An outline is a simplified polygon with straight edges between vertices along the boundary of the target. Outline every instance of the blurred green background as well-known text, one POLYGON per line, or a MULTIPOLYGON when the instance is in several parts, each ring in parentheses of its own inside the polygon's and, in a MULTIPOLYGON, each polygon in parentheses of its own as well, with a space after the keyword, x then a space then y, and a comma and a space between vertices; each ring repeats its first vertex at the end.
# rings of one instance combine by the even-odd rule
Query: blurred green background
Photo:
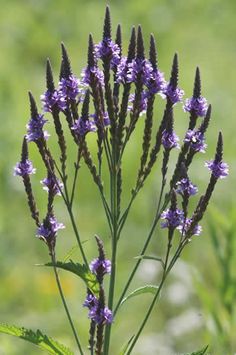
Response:
MULTIPOLYGON (((230 175, 227 180, 219 182, 206 217, 203 222, 204 233, 193 241, 184 253, 163 293, 163 297, 145 330, 135 354, 171 355, 191 351, 210 343, 210 354, 233 354, 236 350, 236 344, 233 338, 236 328, 235 311, 233 304, 235 297, 236 236, 235 225, 236 214, 235 167, 236 145, 235 132, 236 64, 235 27, 236 5, 235 0, 165 0, 114 0, 108 1, 54 0, 0 0, 0 136, 1 199, 0 204, 0 321, 41 330, 73 348, 74 344, 63 312, 51 270, 33 266, 48 261, 47 248, 34 237, 35 228, 29 215, 24 192, 20 179, 12 177, 13 167, 19 159, 22 138, 29 117, 28 90, 32 90, 40 106, 39 95, 45 91, 45 61, 48 56, 51 60, 56 78, 59 72, 60 60, 60 41, 64 42, 69 52, 74 73, 78 75, 86 62, 88 33, 92 33, 97 43, 101 38, 104 11, 106 3, 110 5, 114 32, 117 24, 122 23, 124 48, 127 48, 131 26, 142 24, 147 47, 150 32, 154 33, 158 46, 160 68, 168 78, 173 55, 177 50, 180 62, 180 85, 185 91, 187 97, 191 96, 195 69, 197 65, 201 68, 203 93, 213 106, 212 122, 207 135, 208 151, 197 159, 191 171, 192 180, 204 190, 209 174, 203 166, 204 161, 213 157, 218 130, 223 130, 225 159, 230 165, 230 175)), ((122 287, 127 272, 133 265, 133 259, 138 253, 152 220, 159 180, 157 168, 139 196, 131 213, 120 244, 118 290, 122 287)), ((78 225, 90 258, 97 257, 93 236, 96 232, 105 240, 109 256, 108 232, 98 195, 92 184, 90 177, 85 170, 80 174, 76 209, 78 225)), ((137 328, 138 320, 142 319, 140 304, 144 309, 150 300, 147 295, 124 305, 116 321, 111 354, 115 354, 137 328)), ((86 325, 86 312, 81 305, 85 296, 83 284, 72 276, 61 273, 66 295, 82 336, 83 345, 87 342, 86 325)), ((0 354, 8 355, 39 354, 43 353, 31 345, 6 335, 0 335, 0 354)), ((57 207, 58 219, 68 225, 58 238, 58 258, 63 259, 65 252, 76 244, 69 226, 67 214, 59 200, 57 207)), ((141 134, 139 130, 136 137, 131 141, 126 166, 126 178, 130 188, 134 182, 138 159, 136 155, 140 142, 141 134)), ((147 283, 157 282, 159 266, 152 262, 144 262, 132 288, 147 283)), ((44 171, 39 169, 34 182, 34 187, 40 209, 45 210, 46 194, 42 193, 39 180, 44 177, 44 171)), ((176 130, 181 134, 187 125, 187 117, 178 106, 176 112, 176 130)), ((163 238, 156 233, 148 253, 159 255, 163 249, 163 238)), ((40 166, 37 151, 32 148, 31 155, 35 166, 40 166)), ((76 155, 71 147, 71 163, 76 155)), ((156 118, 160 117, 162 112, 159 108, 156 118)), ((174 159, 170 166, 174 167, 174 159)))

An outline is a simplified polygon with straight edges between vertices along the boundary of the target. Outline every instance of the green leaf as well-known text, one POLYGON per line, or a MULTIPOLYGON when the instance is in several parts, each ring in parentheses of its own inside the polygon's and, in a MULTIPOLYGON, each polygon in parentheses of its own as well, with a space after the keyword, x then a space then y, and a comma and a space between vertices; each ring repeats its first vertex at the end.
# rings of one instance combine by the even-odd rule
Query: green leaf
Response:
POLYGON ((141 256, 136 256, 135 259, 141 259, 154 260, 160 262, 163 268, 164 268, 164 264, 163 260, 159 257, 152 256, 140 255, 141 256))
POLYGON ((122 300, 121 305, 123 304, 129 299, 136 296, 146 293, 156 294, 157 290, 158 290, 158 286, 152 285, 146 285, 139 288, 138 288, 132 292, 126 297, 122 300))
MULTIPOLYGON (((85 283, 86 285, 91 291, 94 295, 98 296, 99 294, 99 284, 97 280, 96 275, 92 273, 86 265, 82 265, 78 263, 74 263, 71 259, 70 261, 65 263, 60 261, 56 261, 56 267, 73 273, 80 277, 85 283)), ((50 262, 39 266, 47 266, 52 267, 53 265, 54 264, 50 262)))
POLYGON ((202 355, 206 354, 207 348, 208 350, 208 345, 202 349, 191 353, 185 354, 186 355, 202 355))
POLYGON ((125 355, 127 350, 128 350, 130 344, 134 337, 134 334, 122 348, 121 353, 120 351, 119 355, 125 355))
POLYGON ((46 335, 44 335, 39 329, 35 332, 30 329, 27 329, 23 327, 17 327, 17 326, 0 323, 0 332, 5 334, 12 335, 32 343, 37 346, 44 350, 46 350, 49 354, 66 355, 73 355, 74 353, 69 349, 46 335))

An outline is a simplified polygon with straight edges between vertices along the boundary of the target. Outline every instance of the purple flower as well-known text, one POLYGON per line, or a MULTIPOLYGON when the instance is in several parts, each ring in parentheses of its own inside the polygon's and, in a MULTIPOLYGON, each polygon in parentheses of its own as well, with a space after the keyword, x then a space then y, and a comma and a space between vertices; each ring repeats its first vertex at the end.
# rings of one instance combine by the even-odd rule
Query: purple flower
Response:
POLYGON ((164 74, 158 70, 154 70, 156 71, 153 71, 150 79, 146 84, 148 89, 151 94, 155 94, 159 92, 161 92, 165 89, 166 85, 166 80, 165 82, 164 74))
POLYGON ((44 112, 52 112, 52 111, 53 108, 57 108, 62 111, 66 109, 67 106, 66 103, 65 97, 63 96, 61 91, 54 90, 52 93, 50 90, 48 90, 40 97, 42 102, 43 102, 43 106, 44 112))
POLYGON ((92 320, 97 324, 108 324, 112 323, 113 319, 112 311, 106 307, 102 308, 99 308, 99 306, 95 306, 91 308, 89 312, 88 317, 92 320))
POLYGON ((96 305, 96 307, 98 303, 98 299, 92 294, 88 294, 83 304, 84 307, 88 307, 90 309, 96 305))
POLYGON ((166 209, 168 210, 164 211, 163 212, 161 215, 161 219, 165 219, 166 221, 161 223, 161 227, 164 228, 175 228, 182 224, 184 217, 184 212, 178 209, 173 210, 171 209, 166 209))
POLYGON ((177 135, 172 131, 173 132, 170 132, 166 130, 164 130, 162 134, 162 143, 163 145, 166 149, 179 148, 179 144, 178 143, 179 139, 177 135))
POLYGON ((62 223, 58 223, 55 217, 53 216, 48 219, 49 220, 44 221, 37 230, 37 234, 36 235, 40 238, 46 238, 44 239, 50 238, 56 236, 57 231, 61 229, 64 229, 65 227, 62 223))
POLYGON ((182 101, 183 95, 184 95, 184 91, 177 87, 178 88, 173 88, 173 86, 169 83, 165 88, 163 91, 164 96, 168 97, 174 105, 175 104, 178 102, 182 101))
POLYGON ((208 108, 207 101, 204 97, 201 96, 197 98, 193 97, 189 99, 186 99, 184 106, 184 110, 185 112, 189 112, 194 111, 197 116, 205 117, 207 109, 208 108))
POLYGON ((104 60, 106 59, 110 60, 111 64, 111 67, 117 66, 119 64, 120 60, 120 47, 116 44, 109 38, 104 38, 99 44, 95 45, 95 56, 104 60))
POLYGON ((79 119, 75 121, 75 123, 72 127, 71 129, 75 131, 75 133, 79 135, 80 136, 84 136, 86 133, 91 132, 95 132, 97 129, 95 124, 94 121, 84 120, 81 118, 79 118, 79 119))
MULTIPOLYGON (((181 225, 180 224, 177 228, 184 237, 188 231, 190 226, 191 226, 192 220, 191 218, 186 218, 181 225)), ((199 236, 200 235, 202 231, 202 227, 201 226, 197 224, 194 228, 192 232, 192 236, 193 235, 199 236)))
POLYGON ((116 78, 116 82, 119 83, 123 83, 123 84, 127 82, 127 57, 122 57, 117 67, 116 78))
POLYGON ((151 77, 153 70, 151 63, 147 60, 145 59, 135 58, 137 59, 133 59, 131 63, 128 63, 127 80, 127 82, 133 83, 131 82, 137 82, 138 76, 141 76, 141 80, 143 84, 147 84, 149 81, 151 77))
POLYGON ((221 179, 227 177, 229 173, 229 168, 228 164, 221 161, 210 160, 212 161, 206 161, 205 165, 212 173, 214 177, 218 179, 219 178, 221 179))
POLYGON ((204 153, 207 146, 205 143, 205 139, 204 135, 201 131, 197 130, 188 130, 185 137, 184 142, 189 143, 190 143, 190 147, 195 151, 204 153))
MULTIPOLYGON (((104 112, 102 115, 102 126, 104 126, 105 127, 110 125, 110 120, 107 112, 104 112)), ((99 121, 98 117, 96 113, 92 114, 89 117, 93 118, 95 123, 96 123, 97 126, 100 126, 101 124, 100 119, 99 121)))
POLYGON ((48 192, 49 190, 53 192, 53 195, 57 195, 61 196, 61 190, 62 190, 64 186, 62 182, 58 179, 57 178, 56 182, 54 177, 48 177, 40 181, 44 186, 43 187, 44 190, 48 192))
POLYGON ((96 258, 91 262, 89 267, 90 267, 91 272, 97 275, 97 274, 101 272, 103 275, 111 272, 111 261, 107 259, 103 260, 96 258))
POLYGON ((90 85, 94 78, 102 85, 100 86, 104 86, 104 75, 102 71, 98 68, 96 66, 92 67, 87 66, 87 67, 83 69, 81 75, 82 79, 81 80, 81 84, 86 86, 89 85, 90 85))
POLYGON ((48 132, 44 131, 43 132, 43 127, 47 120, 45 120, 43 115, 41 114, 39 114, 35 117, 31 118, 29 122, 26 127, 27 127, 27 133, 26 138, 28 142, 33 141, 35 142, 36 141, 41 138, 43 138, 47 140, 49 136, 48 132))
POLYGON ((27 175, 35 174, 36 170, 37 169, 33 168, 33 165, 31 161, 27 159, 27 160, 19 162, 18 162, 14 168, 14 175, 17 176, 21 176, 23 177, 27 175))
MULTIPOLYGON (((141 99, 139 103, 139 111, 141 114, 145 112, 147 109, 147 98, 148 100, 147 92, 143 91, 142 91, 141 95, 141 99)), ((129 111, 133 111, 134 106, 133 105, 135 98, 135 94, 130 94, 129 99, 129 104, 128 109, 129 111)))
POLYGON ((188 178, 182 178, 181 180, 177 182, 176 187, 176 192, 182 195, 186 193, 187 194, 190 196, 195 195, 198 191, 197 186, 193 184, 192 183, 188 178))
POLYGON ((62 78, 60 82, 59 83, 59 92, 67 99, 75 100, 76 96, 80 93, 81 93, 81 89, 79 89, 79 85, 80 83, 78 79, 75 76, 71 75, 70 74, 69 78, 62 78))

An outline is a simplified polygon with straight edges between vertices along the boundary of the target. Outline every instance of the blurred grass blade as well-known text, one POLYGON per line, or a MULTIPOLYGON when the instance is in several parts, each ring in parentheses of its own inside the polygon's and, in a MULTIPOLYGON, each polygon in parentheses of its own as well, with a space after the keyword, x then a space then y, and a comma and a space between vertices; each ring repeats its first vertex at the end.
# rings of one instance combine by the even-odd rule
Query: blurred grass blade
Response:
POLYGON ((74 253, 79 249, 78 245, 73 246, 69 251, 68 251, 63 260, 64 263, 71 258, 74 253))
POLYGON ((160 262, 163 268, 164 268, 164 264, 163 260, 159 257, 153 256, 139 255, 141 256, 136 256, 135 259, 139 259, 150 260, 154 260, 160 262))
MULTIPOLYGON (((78 263, 74 263, 71 259, 70 261, 65 263, 60 261, 56 261, 56 267, 73 273, 80 277, 85 283, 86 285, 94 295, 98 296, 99 294, 99 285, 96 276, 84 265, 78 263)), ((53 264, 50 262, 45 264, 39 265, 37 266, 46 266, 53 267, 53 264)))
POLYGON ((127 350, 128 350, 130 344, 134 337, 134 334, 122 348, 121 353, 120 351, 119 355, 125 355, 127 350))
POLYGON ((189 353, 184 355, 202 355, 206 354, 207 348, 208 350, 208 345, 202 349, 195 352, 189 353))
POLYGON ((65 355, 73 355, 74 353, 69 349, 46 335, 44 335, 39 329, 35 332, 30 329, 27 329, 23 327, 19 327, 12 325, 4 324, 0 323, 0 332, 20 338, 26 341, 30 342, 35 345, 46 351, 50 354, 65 355))
POLYGON ((146 285, 139 288, 138 288, 132 292, 126 297, 122 300, 121 305, 123 304, 129 299, 136 296, 147 293, 156 294, 157 290, 158 290, 158 286, 152 285, 146 285))

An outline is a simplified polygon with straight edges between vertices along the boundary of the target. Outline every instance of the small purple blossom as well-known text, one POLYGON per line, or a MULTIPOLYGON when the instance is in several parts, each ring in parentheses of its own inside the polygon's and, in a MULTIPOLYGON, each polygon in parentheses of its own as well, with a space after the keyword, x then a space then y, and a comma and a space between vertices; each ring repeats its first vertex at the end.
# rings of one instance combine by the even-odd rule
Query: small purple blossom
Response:
POLYGON ((89 266, 92 273, 96 274, 97 275, 100 271, 103 275, 107 273, 109 274, 111 271, 111 261, 107 259, 103 260, 96 258, 91 262, 89 266))
MULTIPOLYGON (((108 112, 104 112, 102 115, 102 126, 106 127, 110 125, 110 120, 108 114, 108 112)), ((96 123, 97 126, 100 126, 101 124, 100 120, 98 120, 98 117, 96 113, 89 115, 89 117, 93 118, 95 123, 96 123)))
POLYGON ((185 92, 181 89, 177 87, 178 88, 173 88, 173 87, 169 82, 163 91, 164 96, 168 97, 174 105, 175 104, 178 102, 182 101, 184 93, 185 92))
POLYGON ((153 71, 150 79, 147 83, 146 85, 148 89, 151 94, 155 94, 161 92, 165 89, 166 85, 166 80, 165 82, 164 74, 158 70, 154 70, 156 71, 153 71))
POLYGON ((91 132, 95 132, 97 129, 94 121, 86 120, 81 119, 83 118, 80 118, 74 122, 76 123, 70 128, 75 131, 76 134, 80 136, 84 136, 86 133, 91 132))
POLYGON ((53 108, 57 108, 58 110, 63 111, 65 110, 67 106, 65 98, 62 93, 63 92, 55 90, 52 92, 49 90, 48 90, 40 97, 42 102, 43 102, 43 106, 44 112, 52 112, 53 108))
POLYGON ((212 161, 206 161, 205 165, 212 173, 214 177, 218 179, 219 178, 221 179, 227 177, 229 173, 229 168, 228 164, 221 161, 210 160, 212 161))
POLYGON ((88 308, 90 309, 96 305, 97 307, 98 301, 98 300, 94 295, 90 293, 91 294, 88 294, 83 304, 83 306, 88 308))
POLYGON ((112 311, 107 307, 101 308, 98 307, 100 306, 93 306, 89 311, 88 317, 92 320, 97 324, 108 324, 112 323, 113 319, 112 311))
POLYGON ((37 230, 37 234, 36 234, 40 239, 40 237, 45 238, 50 238, 56 236, 57 231, 61 229, 64 229, 65 227, 62 223, 58 223, 55 217, 53 216, 48 219, 50 220, 44 221, 37 230))
POLYGON ((161 223, 161 227, 164 228, 175 228, 182 224, 184 217, 184 212, 178 209, 173 210, 171 209, 166 209, 168 210, 164 211, 163 212, 161 215, 161 219, 165 219, 166 221, 161 223))
MULTIPOLYGON (((141 99, 139 103, 139 111, 141 114, 145 112, 147 109, 147 101, 148 97, 147 92, 143 91, 142 91, 141 95, 141 99)), ((133 105, 135 98, 135 94, 130 94, 129 99, 129 104, 128 109, 129 111, 133 111, 134 106, 133 105)))
POLYGON ((35 142, 36 141, 41 138, 48 139, 49 135, 47 131, 43 131, 43 128, 44 124, 48 121, 44 118, 43 114, 39 114, 35 117, 31 118, 29 122, 26 127, 27 127, 27 132, 26 139, 28 142, 33 141, 35 142))
MULTIPOLYGON (((192 221, 192 219, 190 218, 186 218, 182 224, 177 227, 177 228, 183 236, 185 236, 189 229, 191 225, 192 221)), ((199 236, 200 235, 202 231, 202 227, 201 226, 197 224, 194 228, 192 232, 192 236, 193 235, 199 236)))
POLYGON ((60 82, 59 83, 59 92, 67 99, 75 100, 77 95, 80 93, 81 93, 81 89, 79 89, 79 83, 80 85, 79 79, 72 75, 70 75, 69 78, 62 78, 60 82))
POLYGON ((101 85, 103 88, 104 84, 104 75, 102 71, 98 68, 96 66, 92 67, 87 66, 87 67, 82 70, 81 77, 81 84, 87 86, 87 85, 91 85, 91 83, 93 80, 93 78, 97 80, 101 85))
POLYGON ((173 131, 171 132, 164 130, 162 136, 162 143, 163 145, 166 149, 179 148, 179 143, 178 145, 179 140, 178 136, 173 131))
POLYGON ((21 176, 23 177, 27 175, 35 174, 36 170, 37 169, 33 168, 33 165, 31 161, 27 159, 27 160, 19 162, 18 162, 14 168, 14 175, 17 176, 21 176))
POLYGON ((128 63, 127 80, 127 82, 132 83, 132 82, 136 83, 139 75, 140 77, 141 75, 141 80, 143 84, 147 84, 149 81, 151 77, 153 70, 151 63, 147 60, 145 59, 135 58, 137 59, 133 59, 131 63, 128 63))
POLYGON ((185 137, 184 142, 189 143, 190 143, 190 147, 195 151, 204 153, 207 146, 205 143, 205 139, 204 135, 201 131, 197 130, 188 130, 185 137))
POLYGON ((196 185, 192 184, 192 182, 187 178, 182 178, 181 180, 177 182, 176 187, 176 192, 182 195, 185 194, 187 194, 189 196, 195 195, 198 191, 198 189, 196 185))
POLYGON ((117 83, 121 83, 125 84, 127 81, 127 67, 128 69, 127 62, 127 57, 122 57, 117 67, 116 77, 116 81, 117 83))
POLYGON ((109 38, 104 38, 99 44, 95 45, 95 56, 104 60, 106 59, 110 60, 111 64, 111 67, 117 66, 119 64, 120 60, 120 47, 109 38))
POLYGON ((57 195, 61 196, 61 190, 62 190, 64 186, 62 182, 58 179, 57 178, 56 182, 54 177, 48 177, 40 181, 41 182, 43 186, 43 190, 47 191, 48 193, 49 189, 53 192, 53 195, 57 195))
POLYGON ((194 113, 198 116, 204 117, 206 114, 208 106, 206 98, 205 98, 201 96, 197 98, 193 97, 189 99, 186 99, 184 106, 184 110, 185 112, 189 112, 194 111, 194 113))

